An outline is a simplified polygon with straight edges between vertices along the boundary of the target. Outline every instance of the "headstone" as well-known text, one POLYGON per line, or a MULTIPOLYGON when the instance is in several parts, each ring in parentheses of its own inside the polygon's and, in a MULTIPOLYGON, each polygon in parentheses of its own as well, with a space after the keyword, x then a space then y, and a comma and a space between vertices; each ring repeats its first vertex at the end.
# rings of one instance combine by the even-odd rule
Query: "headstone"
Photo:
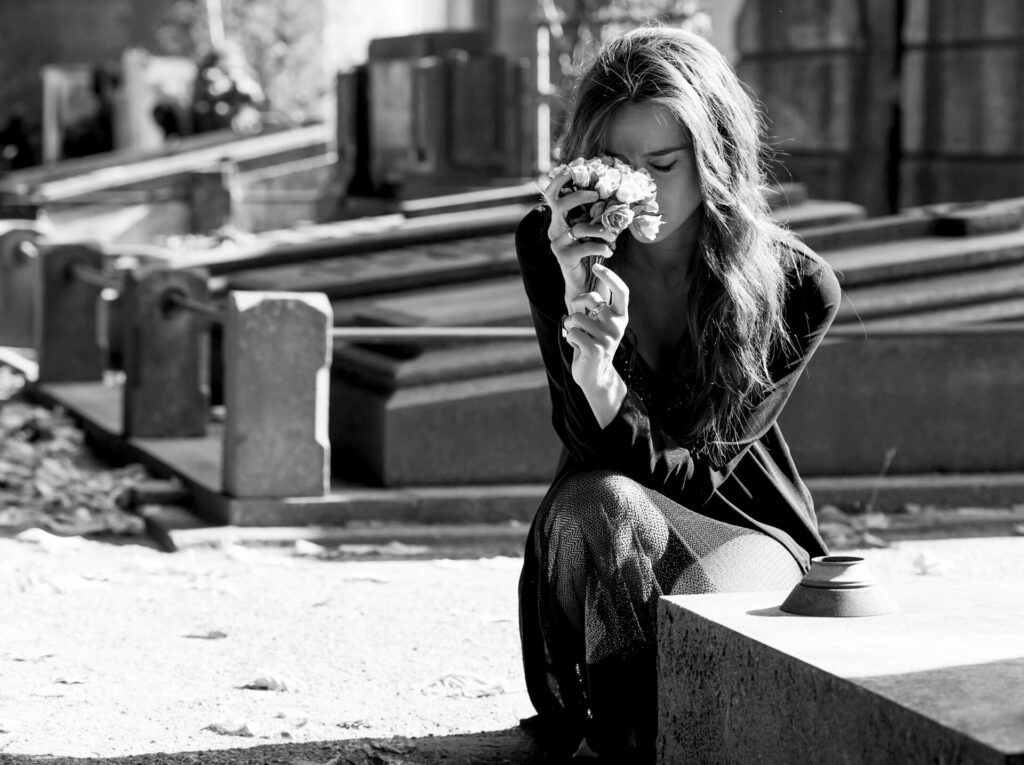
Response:
POLYGON ((788 592, 734 593, 667 597, 658 602, 658 762, 773 763, 805 762, 882 763, 1018 763, 1024 760, 1024 641, 1024 586, 1018 581, 976 582, 929 578, 889 586, 899 609, 894 613, 860 618, 793 616, 779 610, 788 592))
POLYGON ((238 225, 236 218, 239 206, 237 198, 239 194, 235 166, 230 162, 222 162, 218 168, 190 172, 190 196, 191 226, 192 232, 205 234, 232 225, 238 225))
POLYGON ((888 475, 910 474, 1016 472, 1024 462, 1024 444, 1019 435, 1024 428, 1024 330, 995 333, 966 333, 955 328, 924 334, 873 339, 868 329, 866 339, 823 344, 816 352, 779 420, 803 476, 877 475, 884 469, 888 475), (894 449, 895 457, 887 464, 886 453, 894 449))
POLYGON ((99 339, 98 306, 100 287, 75 277, 75 267, 83 267, 101 274, 104 262, 104 253, 95 247, 81 244, 40 244, 39 249, 39 277, 34 303, 37 307, 35 347, 38 355, 40 383, 101 381, 106 365, 105 353, 99 339))
POLYGON ((223 492, 234 497, 322 496, 330 486, 330 444, 328 437, 328 412, 333 314, 328 298, 320 293, 231 292, 228 299, 223 338, 225 420, 223 454, 223 492))
POLYGON ((206 370, 208 366, 207 332, 209 319, 201 314, 173 305, 169 296, 177 295, 204 303, 210 302, 205 276, 202 272, 156 268, 142 268, 127 272, 122 305, 125 380, 124 399, 124 432, 126 436, 151 438, 194 437, 205 435, 208 410, 206 370))
POLYGON ((458 342, 449 347, 416 351, 410 347, 392 349, 337 345, 331 391, 331 435, 335 474, 387 487, 542 482, 552 479, 561 448, 551 424, 549 392, 536 341, 458 342))
POLYGON ((39 277, 37 243, 41 238, 41 232, 28 228, 12 228, 0 234, 0 345, 27 348, 35 344, 35 304, 36 284, 39 277))

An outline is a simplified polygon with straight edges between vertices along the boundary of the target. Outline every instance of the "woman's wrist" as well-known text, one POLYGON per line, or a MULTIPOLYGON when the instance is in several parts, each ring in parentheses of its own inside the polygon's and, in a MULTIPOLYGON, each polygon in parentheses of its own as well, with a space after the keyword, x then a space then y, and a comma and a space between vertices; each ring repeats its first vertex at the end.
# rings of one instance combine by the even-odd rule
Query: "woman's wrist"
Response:
POLYGON ((603 429, 614 420, 620 410, 627 393, 627 386, 618 373, 613 367, 604 380, 585 386, 581 386, 594 415, 601 429, 603 429))

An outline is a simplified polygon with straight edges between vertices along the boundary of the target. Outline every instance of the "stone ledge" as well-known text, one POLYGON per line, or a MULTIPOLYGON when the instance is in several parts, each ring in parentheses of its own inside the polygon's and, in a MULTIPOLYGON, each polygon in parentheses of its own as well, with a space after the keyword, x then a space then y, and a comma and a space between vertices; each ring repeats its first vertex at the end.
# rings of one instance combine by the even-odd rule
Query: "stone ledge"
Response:
POLYGON ((1024 584, 1017 582, 947 582, 920 581, 891 587, 901 610, 893 614, 854 620, 791 616, 778 610, 786 592, 739 593, 666 597, 659 603, 659 762, 802 762, 913 763, 938 762, 1017 763, 1024 761, 1024 697, 1019 693, 1024 681, 1024 584))

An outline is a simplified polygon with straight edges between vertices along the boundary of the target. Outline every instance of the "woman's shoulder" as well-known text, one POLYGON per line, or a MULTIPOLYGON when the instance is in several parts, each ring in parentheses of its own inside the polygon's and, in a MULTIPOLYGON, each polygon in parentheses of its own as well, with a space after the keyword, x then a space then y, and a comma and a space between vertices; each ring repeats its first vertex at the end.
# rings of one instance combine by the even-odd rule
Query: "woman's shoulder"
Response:
POLYGON ((538 245, 547 243, 547 230, 550 222, 551 210, 546 204, 537 204, 521 220, 517 227, 515 238, 517 248, 520 252, 520 258, 527 251, 538 245))
POLYGON ((791 281, 795 288, 806 297, 815 297, 826 305, 838 305, 841 298, 841 288, 837 277, 833 269, 823 257, 809 247, 795 235, 786 245, 789 249, 791 256, 790 261, 792 270, 791 281))

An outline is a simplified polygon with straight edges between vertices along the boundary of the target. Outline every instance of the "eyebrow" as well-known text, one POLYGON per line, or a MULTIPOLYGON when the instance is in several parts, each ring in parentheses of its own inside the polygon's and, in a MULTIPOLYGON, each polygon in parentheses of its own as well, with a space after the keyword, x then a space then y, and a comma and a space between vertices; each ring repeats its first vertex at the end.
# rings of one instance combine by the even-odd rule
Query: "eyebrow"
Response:
POLYGON ((652 157, 658 157, 670 154, 676 152, 690 149, 693 146, 688 144, 675 147, 670 147, 650 152, 645 156, 652 157))
MULTIPOLYGON (((644 156, 649 158, 656 157, 662 157, 666 155, 681 151, 685 151, 692 148, 692 144, 687 144, 674 147, 669 147, 646 153, 644 156)), ((610 156, 616 157, 625 161, 625 157, 623 156, 606 150, 604 153, 610 156)))

